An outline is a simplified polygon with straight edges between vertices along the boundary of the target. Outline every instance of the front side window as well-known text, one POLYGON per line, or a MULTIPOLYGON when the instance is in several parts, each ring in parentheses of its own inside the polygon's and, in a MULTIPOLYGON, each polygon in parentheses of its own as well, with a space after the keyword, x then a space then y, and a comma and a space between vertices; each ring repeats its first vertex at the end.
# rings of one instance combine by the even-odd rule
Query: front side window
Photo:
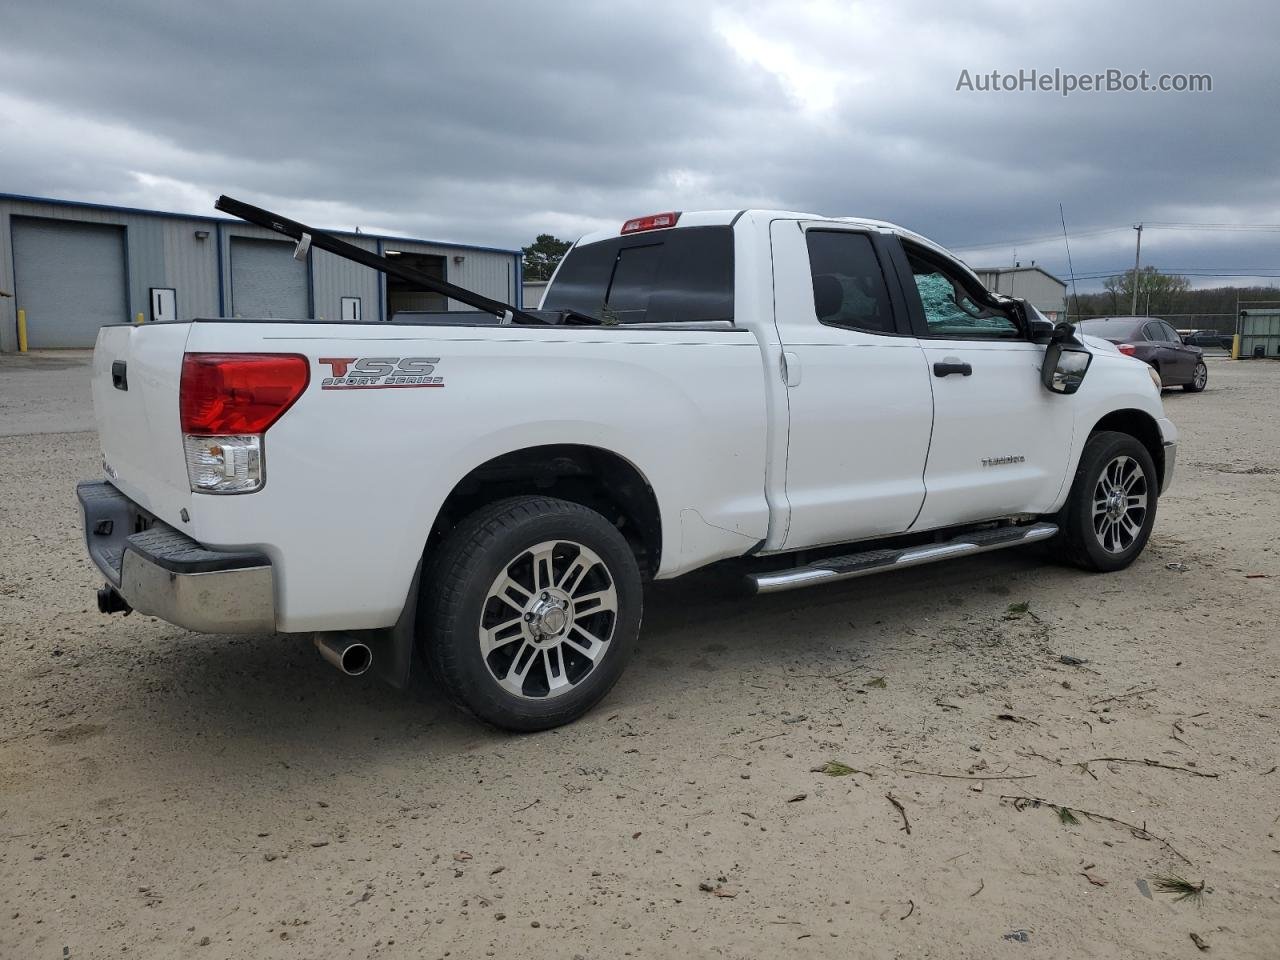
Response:
POLYGON ((907 255, 920 298, 929 336, 953 339, 1007 339, 1020 337, 1021 333, 1016 323, 1006 312, 985 305, 975 300, 967 288, 968 284, 956 274, 908 250, 907 255))
POLYGON ((883 273, 869 236, 860 233, 810 230, 806 235, 811 269, 815 311, 821 323, 876 333, 892 334, 897 332, 883 273))

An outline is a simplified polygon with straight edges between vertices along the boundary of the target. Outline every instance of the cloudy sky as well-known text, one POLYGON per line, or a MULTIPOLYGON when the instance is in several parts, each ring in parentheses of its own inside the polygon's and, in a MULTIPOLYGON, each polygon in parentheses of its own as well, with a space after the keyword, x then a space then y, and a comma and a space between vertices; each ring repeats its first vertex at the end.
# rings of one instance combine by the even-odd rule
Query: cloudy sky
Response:
MULTIPOLYGON (((613 0, 593 3, 405 2, 182 2, 178 0, 6 0, 0 59, 0 191, 206 213, 222 191, 316 224, 515 247, 546 231, 566 238, 658 210, 760 206, 892 219, 954 248, 975 266, 1035 261, 1066 277, 1058 203, 1065 209, 1077 275, 1095 276, 1132 265, 1135 221, 1145 221, 1144 262, 1189 273, 1280 274, 1280 56, 1280 8, 1273 2, 1006 2, 1002 0, 732 3, 613 0), (982 92, 956 89, 962 74, 1076 72, 1210 73, 1211 93, 982 92)), ((1197 285, 1247 282, 1195 277, 1197 285)))

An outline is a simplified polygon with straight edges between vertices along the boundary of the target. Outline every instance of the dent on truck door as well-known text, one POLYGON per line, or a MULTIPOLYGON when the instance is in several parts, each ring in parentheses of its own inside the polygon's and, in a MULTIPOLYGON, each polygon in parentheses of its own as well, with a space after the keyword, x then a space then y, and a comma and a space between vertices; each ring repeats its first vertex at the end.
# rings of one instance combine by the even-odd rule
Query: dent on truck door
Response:
POLYGON ((906 330, 901 291, 882 267, 879 236, 826 224, 805 226, 794 221, 775 221, 771 230, 775 286, 775 321, 788 358, 789 437, 785 488, 791 514, 784 547, 790 549, 905 532, 917 515, 925 495, 922 476, 933 413, 928 376, 920 346, 906 330))

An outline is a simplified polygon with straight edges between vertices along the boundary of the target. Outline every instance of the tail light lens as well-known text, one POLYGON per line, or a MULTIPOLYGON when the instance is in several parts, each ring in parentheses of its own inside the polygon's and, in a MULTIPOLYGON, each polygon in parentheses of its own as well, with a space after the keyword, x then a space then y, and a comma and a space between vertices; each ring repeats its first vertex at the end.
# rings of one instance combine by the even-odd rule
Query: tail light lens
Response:
POLYGON ((208 493, 244 493, 260 489, 264 478, 263 433, 287 411, 309 385, 309 363, 304 356, 288 354, 213 354, 189 353, 184 357, 180 390, 180 418, 189 483, 193 491, 208 493))
POLYGON ((214 435, 221 434, 261 434, 285 413, 309 384, 309 364, 304 356, 281 354, 213 354, 189 353, 184 356, 180 393, 181 426, 184 434, 214 435))
POLYGON ((1134 345, 1127 343, 1117 343, 1117 349, 1123 354, 1129 356, 1136 356, 1136 348, 1134 345))

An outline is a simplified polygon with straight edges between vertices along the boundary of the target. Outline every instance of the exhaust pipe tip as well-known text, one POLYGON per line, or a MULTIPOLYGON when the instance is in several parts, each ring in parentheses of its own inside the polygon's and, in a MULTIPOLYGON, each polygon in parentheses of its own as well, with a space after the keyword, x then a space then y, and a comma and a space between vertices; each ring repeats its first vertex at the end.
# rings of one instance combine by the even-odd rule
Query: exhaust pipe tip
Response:
POLYGON ((100 613, 109 614, 120 612, 126 614, 131 612, 132 608, 125 598, 113 587, 109 585, 105 585, 97 590, 97 605, 100 613))
POLYGON ((368 645, 343 634, 321 634, 317 633, 314 640, 315 646, 323 658, 347 676, 359 676, 367 672, 372 664, 372 650, 368 645))

